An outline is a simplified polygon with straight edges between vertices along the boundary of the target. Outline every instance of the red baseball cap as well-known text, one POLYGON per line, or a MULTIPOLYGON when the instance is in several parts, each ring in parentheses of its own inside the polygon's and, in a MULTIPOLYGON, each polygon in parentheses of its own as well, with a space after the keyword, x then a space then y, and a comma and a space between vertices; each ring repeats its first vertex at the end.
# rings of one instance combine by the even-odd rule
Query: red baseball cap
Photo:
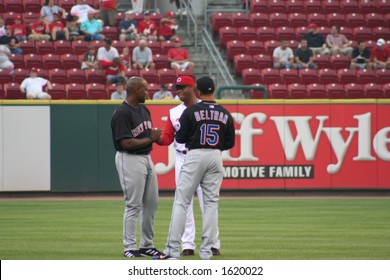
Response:
POLYGON ((309 28, 317 28, 317 25, 315 23, 311 23, 309 26, 309 28))
POLYGON ((182 39, 177 37, 174 41, 174 42, 181 43, 182 41, 182 39))
POLYGON ((185 85, 193 87, 195 87, 195 83, 194 79, 190 76, 179 76, 176 81, 176 85, 185 85))
POLYGON ((166 16, 170 18, 174 18, 175 15, 174 14, 172 11, 168 11, 166 14, 166 16))
POLYGON ((30 71, 31 72, 38 72, 38 69, 36 67, 32 67, 30 71))
POLYGON ((14 20, 21 20, 21 16, 19 15, 15 15, 14 18, 14 20))

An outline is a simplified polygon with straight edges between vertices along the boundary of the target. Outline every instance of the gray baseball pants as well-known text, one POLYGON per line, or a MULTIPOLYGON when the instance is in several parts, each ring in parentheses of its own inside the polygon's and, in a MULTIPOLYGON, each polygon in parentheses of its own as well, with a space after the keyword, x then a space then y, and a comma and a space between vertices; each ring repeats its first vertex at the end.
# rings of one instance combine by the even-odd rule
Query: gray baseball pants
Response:
POLYGON ((140 248, 153 248, 154 230, 154 216, 157 209, 158 199, 158 190, 157 177, 153 163, 149 155, 134 155, 121 152, 116 153, 115 161, 124 197, 125 206, 123 222, 123 231, 124 251, 133 250, 137 250, 136 234, 139 216, 140 218, 141 231, 140 238, 140 248))
POLYGON ((186 218, 186 214, 196 188, 200 185, 203 192, 203 197, 204 207, 202 215, 202 242, 199 252, 199 256, 203 259, 208 259, 212 257, 211 247, 216 243, 218 236, 218 212, 219 192, 223 177, 223 164, 220 150, 204 149, 195 149, 189 151, 180 173, 179 181, 176 188, 175 197, 166 247, 164 253, 172 256, 178 258, 180 257, 180 243, 184 230, 186 218))

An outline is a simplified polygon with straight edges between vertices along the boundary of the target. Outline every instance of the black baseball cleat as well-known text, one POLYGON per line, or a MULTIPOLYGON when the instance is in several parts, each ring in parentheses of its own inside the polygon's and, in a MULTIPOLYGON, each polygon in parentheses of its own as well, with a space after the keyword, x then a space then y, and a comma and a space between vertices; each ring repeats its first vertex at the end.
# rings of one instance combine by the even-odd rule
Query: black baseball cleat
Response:
POLYGON ((184 249, 181 254, 183 256, 194 256, 195 254, 194 250, 190 249, 184 249))
POLYGON ((220 256, 221 254, 219 249, 215 248, 211 248, 211 249, 213 256, 220 256))
POLYGON ((129 250, 124 252, 124 257, 129 258, 142 257, 142 256, 139 251, 140 250, 129 250))
POLYGON ((150 256, 148 257, 153 257, 161 255, 165 255, 164 254, 155 248, 140 248, 139 251, 141 255, 142 256, 146 256, 144 257, 150 256))
POLYGON ((159 255, 157 255, 152 257, 153 260, 177 260, 177 258, 171 256, 163 253, 159 255))

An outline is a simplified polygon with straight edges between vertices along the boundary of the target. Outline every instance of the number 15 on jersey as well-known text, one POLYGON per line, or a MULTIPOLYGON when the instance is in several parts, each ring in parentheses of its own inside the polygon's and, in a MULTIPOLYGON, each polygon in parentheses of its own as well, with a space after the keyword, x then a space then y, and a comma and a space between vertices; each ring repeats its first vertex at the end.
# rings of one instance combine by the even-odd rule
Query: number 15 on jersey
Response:
POLYGON ((216 146, 219 142, 219 135, 216 131, 220 130, 220 125, 216 124, 202 124, 200 128, 201 131, 200 136, 200 144, 202 145, 206 145, 206 143, 211 146, 216 146))

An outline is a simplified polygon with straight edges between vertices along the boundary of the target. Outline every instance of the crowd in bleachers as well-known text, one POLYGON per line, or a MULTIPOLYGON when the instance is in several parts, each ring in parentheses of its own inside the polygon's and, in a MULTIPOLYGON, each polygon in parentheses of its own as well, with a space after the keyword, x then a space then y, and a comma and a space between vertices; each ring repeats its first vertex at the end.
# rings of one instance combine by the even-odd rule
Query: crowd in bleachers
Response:
MULTIPOLYGON (((125 13, 117 13, 115 0, 12 0, 4 2, 0 0, 0 98, 15 99, 30 97, 38 98, 69 99, 109 99, 116 88, 116 84, 124 84, 128 78, 135 75, 144 77, 150 84, 150 97, 161 88, 161 83, 169 87, 175 80, 178 75, 193 75, 194 63, 190 61, 188 53, 182 46, 182 39, 176 36, 177 25, 174 18, 175 14, 169 10, 165 15, 159 14, 158 2, 154 13, 146 9, 141 13, 135 13, 133 9, 125 13), (28 95, 29 88, 20 87, 23 81, 32 78, 42 78, 36 83, 43 84, 42 94, 28 95), (41 79, 48 81, 44 83, 41 79)), ((151 1, 147 1, 146 6, 151 7, 151 1)))
MULTIPOLYGON (((227 13, 212 13, 212 30, 219 40, 220 48, 226 50, 228 61, 232 63, 235 76, 241 78, 244 85, 260 84, 267 86, 269 97, 276 98, 357 98, 361 97, 390 98, 390 0, 298 0, 278 1, 248 0, 250 9, 248 14, 243 12, 227 13)), ((262 91, 251 91, 251 97, 261 99, 262 91)), ((247 1, 243 1, 245 7, 247 1)))

